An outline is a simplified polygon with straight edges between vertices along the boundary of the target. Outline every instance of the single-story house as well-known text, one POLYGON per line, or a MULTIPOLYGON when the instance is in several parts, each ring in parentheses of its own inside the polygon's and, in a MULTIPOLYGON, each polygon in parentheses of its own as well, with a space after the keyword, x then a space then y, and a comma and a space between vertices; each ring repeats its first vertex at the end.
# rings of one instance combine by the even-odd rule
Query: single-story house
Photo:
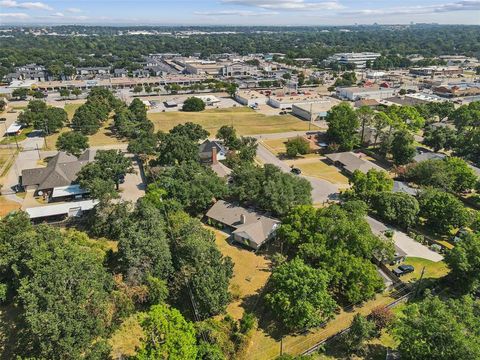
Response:
POLYGON ((279 220, 260 213, 252 209, 246 208, 221 200, 215 203, 209 210, 206 215, 207 221, 213 225, 220 225, 229 229, 232 233, 232 237, 235 242, 239 243, 255 250, 259 249, 265 242, 273 237, 277 228, 280 224, 279 220))
POLYGON ((359 170, 363 173, 367 173, 371 169, 380 171, 384 171, 384 169, 368 160, 362 158, 360 154, 358 154, 351 152, 343 152, 339 153, 326 154, 326 157, 331 163, 352 175, 355 170, 359 170))
POLYGON ((84 165, 94 160, 95 155, 95 151, 91 150, 86 150, 83 154, 78 157, 63 152, 59 152, 53 157, 49 161, 47 166, 41 168, 23 169, 20 182, 26 191, 34 191, 37 195, 41 190, 43 194, 51 196, 56 188, 62 188, 69 187, 68 192, 69 196, 83 195, 84 191, 80 187, 70 187, 76 179, 78 173, 84 165))
POLYGON ((226 147, 220 142, 215 140, 210 140, 208 139, 199 145, 199 153, 200 161, 208 163, 215 163, 222 160, 225 160, 228 151, 226 147))

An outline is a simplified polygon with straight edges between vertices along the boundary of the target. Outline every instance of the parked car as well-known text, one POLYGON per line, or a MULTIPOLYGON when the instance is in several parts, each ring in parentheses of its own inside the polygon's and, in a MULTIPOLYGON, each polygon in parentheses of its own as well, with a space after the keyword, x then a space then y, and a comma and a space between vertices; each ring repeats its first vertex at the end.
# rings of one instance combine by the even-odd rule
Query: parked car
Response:
POLYGON ((293 168, 291 169, 291 173, 292 173, 296 175, 300 175, 301 173, 301 169, 297 168, 293 168))
POLYGON ((412 272, 415 270, 413 266, 411 265, 400 265, 398 268, 393 270, 393 273, 397 276, 399 277, 412 272))

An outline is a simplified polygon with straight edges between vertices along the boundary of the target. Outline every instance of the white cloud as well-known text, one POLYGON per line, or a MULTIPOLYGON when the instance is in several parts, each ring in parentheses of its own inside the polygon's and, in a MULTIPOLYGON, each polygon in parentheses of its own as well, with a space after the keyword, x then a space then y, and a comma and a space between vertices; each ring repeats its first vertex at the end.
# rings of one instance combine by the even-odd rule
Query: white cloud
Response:
POLYGON ((286 10, 339 10, 345 7, 336 1, 320 1, 322 2, 299 0, 222 0, 222 3, 227 4, 233 4, 237 5, 258 7, 263 9, 286 10))
POLYGON ((195 15, 210 16, 265 16, 276 15, 279 13, 277 12, 257 12, 245 10, 220 10, 218 11, 202 11, 194 12, 195 15))
POLYGON ((19 19, 26 19, 30 17, 28 14, 22 13, 0 13, 0 17, 6 18, 19 19))
POLYGON ((345 15, 401 15, 410 14, 414 15, 421 14, 444 13, 463 11, 476 11, 480 10, 480 0, 465 0, 452 3, 447 3, 435 5, 425 5, 402 7, 395 7, 383 9, 366 9, 341 12, 345 15))
POLYGON ((79 13, 83 12, 83 10, 76 8, 69 8, 65 9, 66 12, 73 13, 79 13))
POLYGON ((59 12, 56 12, 50 15, 53 17, 64 17, 65 15, 63 13, 59 12))
POLYGON ((14 0, 4 0, 0 1, 0 7, 11 8, 27 9, 34 10, 53 10, 51 7, 44 3, 40 2, 18 2, 14 0))

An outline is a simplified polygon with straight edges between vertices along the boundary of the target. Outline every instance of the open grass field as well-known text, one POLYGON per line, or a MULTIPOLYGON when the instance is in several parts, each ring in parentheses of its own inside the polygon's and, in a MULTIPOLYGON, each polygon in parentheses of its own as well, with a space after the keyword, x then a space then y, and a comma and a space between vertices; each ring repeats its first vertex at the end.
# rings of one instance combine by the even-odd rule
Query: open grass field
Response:
POLYGON ((179 124, 190 122, 198 123, 210 132, 211 136, 214 136, 219 128, 224 125, 233 125, 239 135, 247 135, 277 133, 308 130, 308 123, 300 120, 290 115, 275 115, 269 116, 261 114, 247 107, 230 108, 206 110, 201 112, 181 112, 149 113, 148 117, 155 125, 155 130, 167 131, 179 124))
POLYGON ((227 234, 214 228, 208 227, 215 232, 216 238, 216 244, 223 255, 231 257, 234 263, 234 275, 230 285, 230 290, 237 298, 227 307, 227 311, 233 318, 238 319, 242 317, 244 312, 243 301, 249 297, 258 293, 266 283, 270 274, 270 262, 264 256, 258 255, 251 251, 230 244, 227 240, 227 234))
POLYGON ((285 162, 288 164, 301 169, 303 175, 319 178, 325 180, 334 184, 341 185, 345 187, 348 186, 348 178, 341 173, 335 166, 326 164, 317 154, 313 157, 307 157, 302 159, 286 160, 285 162))

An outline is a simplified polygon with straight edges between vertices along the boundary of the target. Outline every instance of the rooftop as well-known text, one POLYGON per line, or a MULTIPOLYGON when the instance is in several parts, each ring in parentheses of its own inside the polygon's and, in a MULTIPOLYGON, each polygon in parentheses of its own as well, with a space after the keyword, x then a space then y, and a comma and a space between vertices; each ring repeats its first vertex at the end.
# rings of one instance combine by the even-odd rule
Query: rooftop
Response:
POLYGON ((382 168, 366 159, 362 159, 360 154, 356 154, 352 152, 343 152, 339 153, 326 154, 326 157, 333 162, 337 162, 342 164, 345 170, 352 173, 356 170, 366 173, 372 169, 379 171, 384 171, 382 168))

